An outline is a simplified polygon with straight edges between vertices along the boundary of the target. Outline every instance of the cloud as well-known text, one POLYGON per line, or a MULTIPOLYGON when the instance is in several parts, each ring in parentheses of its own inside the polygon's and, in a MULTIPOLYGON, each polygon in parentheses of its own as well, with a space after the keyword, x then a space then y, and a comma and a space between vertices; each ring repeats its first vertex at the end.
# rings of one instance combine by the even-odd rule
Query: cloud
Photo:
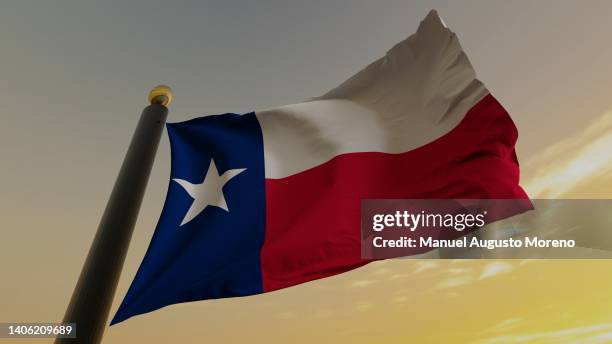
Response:
POLYGON ((491 332, 496 333, 508 331, 508 330, 516 328, 523 320, 522 318, 518 317, 514 318, 512 318, 506 319, 500 322, 491 328, 484 331, 486 333, 491 332))
POLYGON ((398 296, 392 299, 394 300, 391 300, 395 303, 403 303, 409 300, 407 296, 398 296))
POLYGON ((394 274, 389 277, 389 280, 394 280, 406 278, 411 277, 411 275, 409 274, 394 274))
MULTIPOLYGON (((524 164, 522 169, 526 177, 523 184, 529 195, 533 198, 554 198, 567 197, 578 189, 583 188, 593 183, 604 186, 610 184, 600 180, 612 178, 612 155, 610 151, 612 144, 612 111, 606 113, 583 130, 552 145, 542 152, 538 154, 524 164)), ((612 187, 594 188, 588 192, 596 192, 603 196, 612 196, 612 187)), ((590 197, 582 192, 577 192, 582 197, 590 197)))
POLYGON ((432 269, 438 266, 438 263, 437 263, 433 261, 421 261, 416 264, 415 263, 416 267, 414 271, 415 273, 419 273, 427 270, 432 269))
POLYGON ((461 277, 449 278, 440 282, 436 286, 437 289, 442 289, 458 287, 464 285, 471 283, 473 280, 472 278, 468 276, 463 276, 465 277, 461 277))
POLYGON ((446 270, 451 274, 458 275, 469 273, 473 270, 470 268, 450 268, 446 270))
POLYGON ((373 275, 378 275, 387 274, 393 271, 392 270, 392 269, 384 267, 379 269, 378 269, 372 272, 373 275))
POLYGON ((502 262, 496 262, 494 263, 490 263, 485 266, 479 278, 480 280, 492 277, 503 273, 508 272, 514 268, 511 264, 502 262))
POLYGON ((597 324, 589 326, 574 327, 551 331, 534 332, 521 334, 497 336, 487 338, 477 341, 477 343, 484 344, 509 343, 528 343, 536 341, 546 343, 586 343, 590 344, 609 343, 612 338, 612 324, 605 323, 603 324, 597 324))
POLYGON ((356 304, 355 309, 360 312, 365 312, 373 308, 375 305, 369 302, 365 301, 361 301, 356 304))
POLYGON ((352 282, 350 284, 351 287, 366 287, 379 282, 377 281, 379 280, 360 280, 352 282))

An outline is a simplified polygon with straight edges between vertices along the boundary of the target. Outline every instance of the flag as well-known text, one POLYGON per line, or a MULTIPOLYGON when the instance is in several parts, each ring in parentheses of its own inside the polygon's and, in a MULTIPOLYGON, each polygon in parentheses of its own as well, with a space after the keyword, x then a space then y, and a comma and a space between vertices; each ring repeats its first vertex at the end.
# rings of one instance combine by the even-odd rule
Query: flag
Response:
POLYGON ((362 199, 443 198, 528 198, 519 185, 519 168, 514 148, 518 132, 507 112, 479 81, 455 34, 448 29, 433 10, 421 23, 416 33, 395 46, 384 56, 324 95, 304 102, 250 113, 213 115, 167 125, 171 146, 171 174, 166 201, 152 240, 140 267, 112 323, 175 303, 209 299, 252 295, 272 291, 351 270, 370 262, 360 257, 360 203, 362 199))

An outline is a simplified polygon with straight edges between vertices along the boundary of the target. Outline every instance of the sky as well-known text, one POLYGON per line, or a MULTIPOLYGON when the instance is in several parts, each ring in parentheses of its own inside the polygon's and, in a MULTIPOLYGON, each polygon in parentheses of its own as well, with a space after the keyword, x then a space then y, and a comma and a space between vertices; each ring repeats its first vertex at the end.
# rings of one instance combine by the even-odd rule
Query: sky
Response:
MULTIPOLYGON (((241 113, 299 101, 327 92, 416 30, 420 20, 434 7, 458 36, 480 79, 511 114, 519 130, 518 154, 522 167, 522 183, 532 197, 567 198, 612 198, 612 97, 612 46, 609 41, 612 1, 568 1, 562 0, 330 1, 48 1, 4 0, 0 5, 0 41, 2 45, 0 72, 0 214, 2 218, 0 229, 0 322, 18 321, 41 322, 61 320, 149 90, 162 82, 174 88, 175 100, 170 109, 169 122, 177 122, 201 115, 231 112, 241 113)), ((396 260, 376 263, 342 275, 259 296, 175 305, 130 320, 106 330, 104 343, 222 342, 226 343, 319 342, 349 343, 458 342, 552 342, 568 340, 597 343, 612 339, 611 261, 416 261, 396 260)), ((145 252, 163 204, 169 173, 169 143, 164 133, 111 311, 115 312, 145 252)))

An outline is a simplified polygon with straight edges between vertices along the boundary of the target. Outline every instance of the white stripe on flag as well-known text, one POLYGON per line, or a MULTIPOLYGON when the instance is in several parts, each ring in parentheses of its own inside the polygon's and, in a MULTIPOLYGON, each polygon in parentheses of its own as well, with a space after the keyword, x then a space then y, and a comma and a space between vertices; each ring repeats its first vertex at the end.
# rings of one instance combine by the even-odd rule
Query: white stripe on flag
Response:
POLYGON ((455 35, 443 23, 433 10, 421 23, 416 33, 395 46, 382 58, 376 61, 336 88, 321 97, 302 103, 256 112, 263 132, 266 178, 282 178, 319 165, 341 154, 353 152, 376 152, 399 153, 417 148, 440 137, 456 126, 470 109, 489 92, 477 78, 455 35))

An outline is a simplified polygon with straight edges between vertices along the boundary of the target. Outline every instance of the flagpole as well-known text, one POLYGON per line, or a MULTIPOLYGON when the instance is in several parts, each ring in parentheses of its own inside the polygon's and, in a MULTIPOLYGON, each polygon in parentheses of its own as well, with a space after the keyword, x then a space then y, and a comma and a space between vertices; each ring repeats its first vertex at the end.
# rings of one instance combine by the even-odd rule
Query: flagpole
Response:
POLYGON ((76 338, 70 339, 55 339, 55 344, 74 343, 99 344, 107 324, 108 316, 124 261, 154 160, 173 95, 169 87, 161 85, 151 90, 148 97, 150 104, 143 110, 99 225, 62 322, 76 324, 76 338))

